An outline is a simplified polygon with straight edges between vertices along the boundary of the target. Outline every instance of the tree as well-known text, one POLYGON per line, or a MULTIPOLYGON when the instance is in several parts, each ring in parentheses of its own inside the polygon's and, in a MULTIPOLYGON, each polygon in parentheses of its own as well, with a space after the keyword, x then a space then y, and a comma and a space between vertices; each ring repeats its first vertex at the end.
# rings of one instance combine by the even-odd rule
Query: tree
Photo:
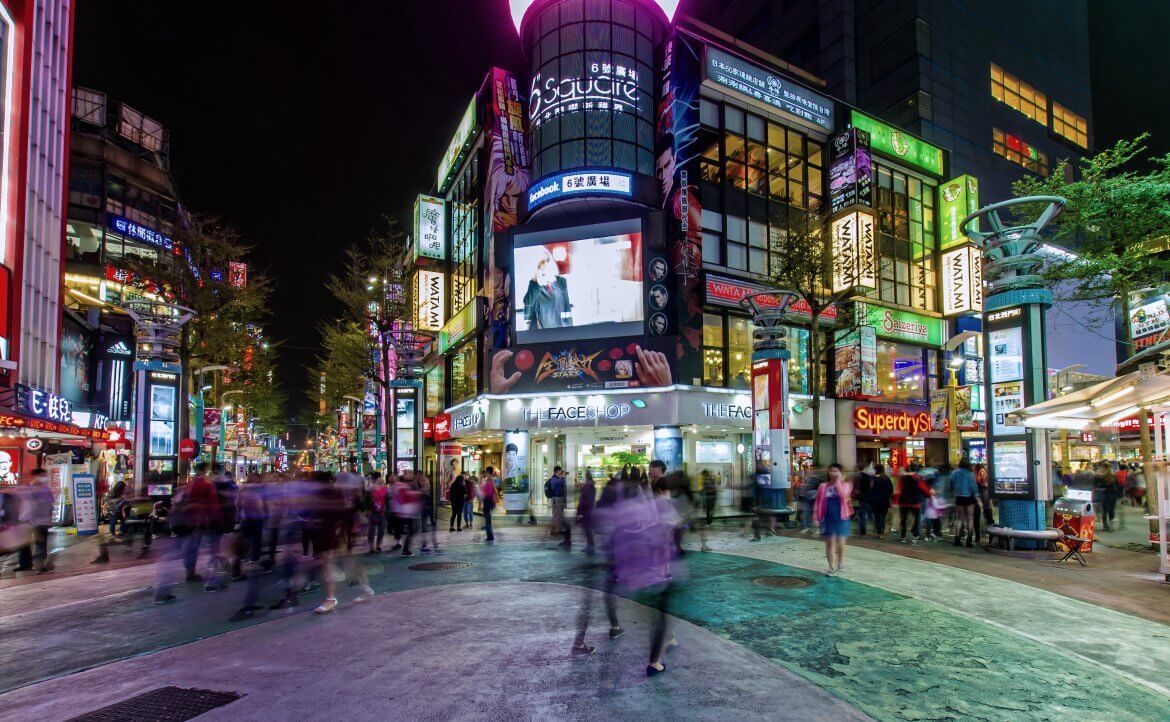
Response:
MULTIPOLYGON (((1012 185, 1016 196, 1043 195, 1060 196, 1068 200, 1064 213, 1056 220, 1057 240, 1076 255, 1050 254, 1041 272, 1059 300, 1092 302, 1111 312, 1117 302, 1126 316, 1131 293, 1170 280, 1170 253, 1165 253, 1170 235, 1170 155, 1149 159, 1149 169, 1138 169, 1147 151, 1146 133, 1132 140, 1121 140, 1110 148, 1082 160, 1076 181, 1068 160, 1062 160, 1048 177, 1026 176, 1012 185)), ((1034 213, 1034 209, 1024 208, 1022 214, 1034 213)))
POLYGON ((843 302, 856 292, 853 288, 837 293, 832 292, 830 282, 833 266, 833 255, 830 247, 827 217, 817 210, 801 211, 790 209, 788 219, 771 241, 769 271, 770 280, 777 288, 792 292, 807 305, 809 317, 809 376, 810 408, 812 413, 813 463, 819 464, 820 424, 820 410, 825 382, 823 378, 829 352, 833 347, 822 330, 827 311, 836 306, 836 326, 853 326, 848 316, 852 313, 852 305, 843 302))

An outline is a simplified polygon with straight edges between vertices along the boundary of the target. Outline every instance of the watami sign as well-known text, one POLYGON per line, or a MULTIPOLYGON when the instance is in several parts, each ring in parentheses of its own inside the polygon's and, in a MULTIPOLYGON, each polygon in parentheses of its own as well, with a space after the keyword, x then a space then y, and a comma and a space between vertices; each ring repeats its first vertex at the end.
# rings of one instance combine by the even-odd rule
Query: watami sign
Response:
MULTIPOLYGON (((765 287, 712 274, 706 274, 706 291, 707 303, 740 309, 740 300, 751 294, 767 291, 765 287)), ((787 306, 786 312, 794 316, 811 317, 811 308, 805 299, 797 298, 787 306)), ((758 304, 764 308, 777 308, 780 304, 780 296, 768 295, 758 298, 758 304)), ((837 319, 837 309, 834 304, 822 311, 822 319, 837 319)))
POLYGON ((925 410, 912 412, 904 409, 900 409, 866 406, 858 406, 853 413, 855 430, 868 432, 874 435, 893 434, 903 434, 909 436, 920 436, 933 430, 929 411, 925 410))

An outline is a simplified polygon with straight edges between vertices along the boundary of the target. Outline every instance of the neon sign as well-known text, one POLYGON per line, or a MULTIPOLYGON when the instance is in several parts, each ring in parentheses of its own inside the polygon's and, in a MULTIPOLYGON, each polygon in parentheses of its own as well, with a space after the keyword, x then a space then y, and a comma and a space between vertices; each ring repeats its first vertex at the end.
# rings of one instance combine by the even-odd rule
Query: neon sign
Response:
POLYGON ((911 436, 917 436, 933 430, 930 413, 926 411, 912 413, 902 409, 886 409, 874 407, 858 406, 854 412, 854 427, 860 431, 868 431, 878 435, 884 432, 901 432, 911 436))
POLYGON ((17 384, 17 410, 35 417, 63 423, 70 423, 72 419, 72 402, 64 397, 38 388, 17 384))
POLYGON ((117 215, 111 215, 108 226, 115 231, 129 238, 142 241, 147 243, 171 251, 175 248, 171 238, 153 229, 139 224, 117 215))
POLYGON ((599 419, 619 419, 631 412, 631 405, 624 403, 611 403, 594 405, 562 406, 539 408, 526 408, 522 410, 522 416, 525 421, 587 421, 599 419))
POLYGON ((529 117, 532 128, 536 128, 543 122, 565 113, 593 110, 608 110, 616 112, 636 112, 639 95, 637 70, 610 63, 595 62, 590 65, 585 77, 567 78, 545 77, 538 73, 532 79, 529 96, 529 117))
POLYGON ((632 176, 628 173, 613 171, 585 171, 558 174, 545 179, 536 184, 529 190, 527 207, 531 210, 549 201, 567 196, 584 195, 615 195, 627 197, 632 196, 632 176))

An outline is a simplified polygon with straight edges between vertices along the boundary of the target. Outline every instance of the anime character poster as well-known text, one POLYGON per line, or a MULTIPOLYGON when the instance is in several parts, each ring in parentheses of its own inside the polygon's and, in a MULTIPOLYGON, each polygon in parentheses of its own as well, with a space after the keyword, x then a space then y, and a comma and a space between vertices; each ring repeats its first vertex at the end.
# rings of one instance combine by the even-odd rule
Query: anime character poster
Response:
POLYGON ((489 88, 485 94, 489 102, 485 144, 488 153, 484 203, 486 228, 490 230, 485 241, 486 257, 484 268, 485 323, 489 350, 509 347, 513 341, 510 314, 511 298, 510 259, 496 247, 495 236, 517 225, 519 212, 531 180, 525 124, 525 111, 516 76, 499 68, 493 68, 488 77, 489 88))
POLYGON ((701 348, 703 288, 699 278, 702 265, 701 242, 701 208, 698 184, 699 91, 702 44, 677 33, 665 43, 661 73, 661 91, 656 128, 655 170, 660 186, 662 206, 666 217, 666 236, 671 278, 667 279, 674 288, 676 301, 665 328, 666 333, 677 331, 679 338, 677 354, 680 379, 701 378, 701 348))

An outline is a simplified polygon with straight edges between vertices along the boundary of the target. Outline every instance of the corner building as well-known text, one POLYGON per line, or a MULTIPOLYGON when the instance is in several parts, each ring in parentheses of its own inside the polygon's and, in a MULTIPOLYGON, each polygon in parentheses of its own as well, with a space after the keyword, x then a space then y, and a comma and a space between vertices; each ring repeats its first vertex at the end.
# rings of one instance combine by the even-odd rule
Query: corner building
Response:
MULTIPOLYGON (((871 459, 897 463, 912 456, 941 463, 948 455, 947 434, 930 424, 929 392, 946 386, 941 349, 958 324, 944 318, 940 286, 939 189, 946 178, 946 152, 828 96, 822 79, 683 18, 668 18, 662 4, 644 0, 536 0, 517 21, 529 66, 522 96, 510 99, 490 73, 443 160, 434 194, 419 199, 442 208, 442 214, 416 213, 418 327, 439 323, 437 345, 427 375, 424 468, 447 484, 455 471, 503 468, 506 510, 543 509, 541 486, 556 464, 566 467, 573 490, 589 470, 600 481, 628 462, 643 466, 656 457, 698 479, 709 472, 718 483, 718 513, 734 513, 753 485, 751 367, 753 323, 738 302, 749 293, 768 289, 768 266, 788 218, 830 206, 830 140, 853 128, 866 130, 872 156, 872 191, 845 210, 873 217, 872 288, 864 303, 866 364, 851 374, 828 374, 817 439, 812 438, 808 315, 797 306, 788 321, 791 463, 797 464, 819 445, 823 456, 851 464, 871 459), (443 275, 442 291, 425 291, 429 274, 443 275), (867 375, 863 390, 835 381, 867 375), (512 164, 503 163, 500 144, 511 149, 512 164)), ((825 370, 848 370, 830 354, 825 370)))

